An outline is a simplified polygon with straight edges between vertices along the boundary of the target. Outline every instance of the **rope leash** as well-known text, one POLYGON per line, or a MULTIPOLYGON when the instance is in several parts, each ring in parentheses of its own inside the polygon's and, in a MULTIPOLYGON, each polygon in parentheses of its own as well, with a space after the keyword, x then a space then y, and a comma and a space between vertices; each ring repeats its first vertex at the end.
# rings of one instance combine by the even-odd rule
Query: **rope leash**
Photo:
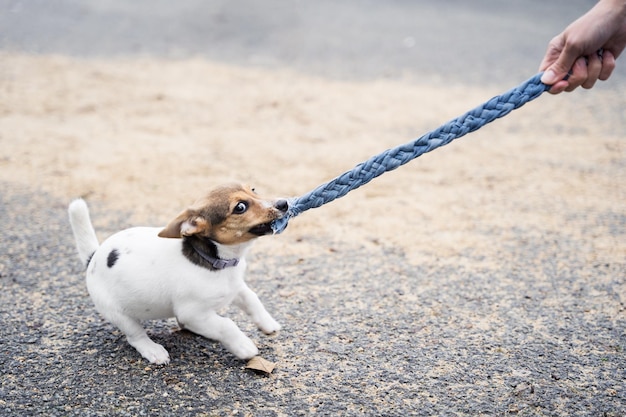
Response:
POLYGON ((272 230, 277 234, 282 232, 287 226, 289 219, 298 215, 307 210, 321 206, 345 195, 349 192, 367 183, 386 172, 396 169, 423 154, 445 145, 456 139, 476 130, 498 118, 505 116, 513 110, 538 97, 551 87, 540 82, 541 72, 520 85, 494 98, 413 141, 385 151, 356 166, 351 170, 301 196, 289 199, 289 209, 285 216, 272 222, 272 230))

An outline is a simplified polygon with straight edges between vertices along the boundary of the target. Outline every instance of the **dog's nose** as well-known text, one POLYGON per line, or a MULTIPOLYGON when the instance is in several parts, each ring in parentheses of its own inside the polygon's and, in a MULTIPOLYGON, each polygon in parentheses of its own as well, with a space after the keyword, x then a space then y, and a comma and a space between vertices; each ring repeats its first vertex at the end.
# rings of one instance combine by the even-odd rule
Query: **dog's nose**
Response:
POLYGON ((274 207, 278 210, 284 213, 285 211, 286 213, 289 207, 288 201, 284 199, 281 199, 276 201, 274 207))

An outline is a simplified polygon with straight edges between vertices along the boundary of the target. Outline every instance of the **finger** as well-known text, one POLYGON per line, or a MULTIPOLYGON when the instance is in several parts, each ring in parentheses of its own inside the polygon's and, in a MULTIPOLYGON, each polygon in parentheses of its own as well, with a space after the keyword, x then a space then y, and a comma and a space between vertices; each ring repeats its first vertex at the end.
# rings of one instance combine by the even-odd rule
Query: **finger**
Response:
POLYGON ((614 54, 610 51, 604 50, 602 58, 602 67, 598 78, 603 81, 607 80, 610 76, 615 68, 616 62, 614 54))
POLYGON ((539 71, 544 71, 540 81, 547 85, 552 85, 564 78, 570 68, 568 67, 564 72, 561 68, 561 64, 556 65, 562 54, 564 41, 561 36, 556 36, 549 44, 546 53, 539 67, 539 71))
POLYGON ((554 57, 556 54, 558 57, 546 70, 542 76, 541 81, 547 85, 551 85, 565 78, 568 73, 580 55, 575 48, 568 44, 566 44, 562 48, 562 40, 555 38, 550 44, 548 52, 542 63, 542 65, 547 61, 548 57, 554 57))
POLYGON ((552 85, 548 93, 553 94, 559 94, 566 90, 569 84, 567 80, 561 80, 552 85))
POLYGON ((592 88, 598 79, 602 68, 602 61, 598 53, 595 53, 588 56, 587 61, 587 78, 581 85, 583 88, 588 89, 592 88))
POLYGON ((572 67, 570 76, 568 79, 568 86, 564 91, 570 92, 582 85, 582 83, 588 78, 587 71, 587 60, 584 56, 577 59, 572 67))

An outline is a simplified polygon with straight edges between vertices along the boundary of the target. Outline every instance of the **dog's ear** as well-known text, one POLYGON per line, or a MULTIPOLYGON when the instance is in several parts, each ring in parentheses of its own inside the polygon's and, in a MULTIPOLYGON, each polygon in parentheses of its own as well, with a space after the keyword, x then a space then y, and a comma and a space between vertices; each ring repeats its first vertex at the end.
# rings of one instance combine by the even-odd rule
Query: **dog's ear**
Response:
POLYGON ((159 237, 168 238, 180 238, 184 236, 188 236, 204 232, 208 230, 210 226, 206 219, 197 215, 194 211, 187 209, 180 214, 167 225, 158 235, 159 237))

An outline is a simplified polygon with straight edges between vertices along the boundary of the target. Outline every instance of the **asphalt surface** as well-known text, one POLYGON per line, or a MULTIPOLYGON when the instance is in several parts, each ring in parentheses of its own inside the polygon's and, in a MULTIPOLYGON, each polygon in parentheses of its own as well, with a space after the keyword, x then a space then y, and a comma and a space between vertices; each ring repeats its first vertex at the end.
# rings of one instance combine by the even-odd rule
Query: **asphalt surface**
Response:
POLYGON ((336 2, 331 0, 304 2, 272 0, 258 2, 247 0, 237 2, 189 0, 172 4, 166 0, 124 2, 119 0, 92 2, 71 0, 31 1, 0 0, 0 48, 35 53, 55 53, 83 56, 155 55, 175 59, 197 56, 240 65, 268 67, 285 66, 306 72, 349 79, 411 76, 431 78, 458 83, 499 83, 506 87, 516 85, 536 71, 549 40, 594 4, 593 0, 503 2, 496 0, 465 1, 453 0, 444 2, 399 0, 381 2, 369 0, 336 2))
MULTIPOLYGON (((98 316, 87 294, 66 218, 66 203, 37 189, 0 183, 0 216, 4 236, 0 248, 0 416, 193 415, 481 415, 626 416, 626 350, 624 282, 626 263, 590 263, 578 254, 586 251, 586 241, 565 231, 550 233, 518 227, 504 258, 485 263, 479 252, 462 253, 463 265, 440 264, 410 265, 399 250, 383 245, 376 252, 340 242, 319 242, 329 253, 301 258, 278 257, 250 263, 249 282, 284 329, 271 338, 261 335, 235 310, 228 313, 257 341, 263 357, 279 365, 270 376, 256 375, 216 343, 177 329, 173 322, 150 322, 150 335, 169 350, 173 362, 167 367, 150 366, 126 343, 122 334, 98 316)), ((496 1, 464 2, 317 2, 313 3, 253 2, 182 2, 173 11, 168 2, 82 2, 76 1, 40 2, 0 1, 0 45, 4 50, 91 56, 150 54, 177 59, 195 55, 240 65, 283 66, 339 78, 414 77, 450 78, 459 82, 516 84, 534 71, 548 39, 591 5, 590 1, 520 2, 505 5, 496 1)), ((626 217, 621 210, 595 220, 616 236, 624 236, 626 217)), ((126 213, 107 213, 109 233, 128 226, 126 213)), ((102 216, 101 208, 93 207, 93 216, 102 216)))
MULTIPOLYGON (((150 322, 150 335, 170 351, 173 363, 164 367, 150 366, 129 346, 118 331, 98 317, 84 288, 82 269, 76 259, 65 216, 65 203, 40 193, 5 191, 0 198, 0 216, 9 220, 13 207, 26 207, 15 226, 4 228, 0 326, 2 381, 0 385, 0 410, 3 415, 306 415, 542 415, 621 416, 626 409, 624 335, 623 277, 626 273, 626 264, 588 264, 577 257, 585 243, 564 234, 547 235, 537 231, 519 229, 519 243, 505 249, 512 257, 482 268, 433 264, 410 267, 399 252, 383 246, 377 256, 364 258, 360 248, 335 247, 330 255, 294 259, 282 257, 262 262, 251 259, 250 282, 275 317, 286 326, 276 337, 262 336, 235 310, 229 313, 259 344, 262 356, 279 364, 271 376, 256 375, 216 343, 177 329, 173 322, 150 322)), ((622 233, 626 220, 623 215, 607 221, 616 233, 622 233)), ((480 253, 463 253, 462 258, 481 265, 480 253)), ((122 212, 118 220, 110 221, 111 231, 126 226, 122 212)))

